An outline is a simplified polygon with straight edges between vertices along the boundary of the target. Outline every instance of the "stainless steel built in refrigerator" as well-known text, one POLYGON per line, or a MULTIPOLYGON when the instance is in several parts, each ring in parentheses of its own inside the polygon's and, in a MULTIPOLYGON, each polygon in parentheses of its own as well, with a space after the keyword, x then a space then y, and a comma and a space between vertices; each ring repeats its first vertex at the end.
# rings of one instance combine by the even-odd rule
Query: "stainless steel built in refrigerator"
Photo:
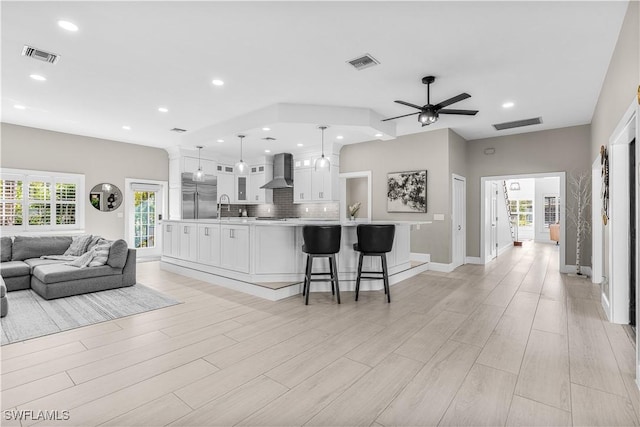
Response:
POLYGON ((182 173, 182 219, 211 219, 217 217, 217 177, 213 175, 205 175, 205 182, 197 182, 193 181, 191 173, 182 173))

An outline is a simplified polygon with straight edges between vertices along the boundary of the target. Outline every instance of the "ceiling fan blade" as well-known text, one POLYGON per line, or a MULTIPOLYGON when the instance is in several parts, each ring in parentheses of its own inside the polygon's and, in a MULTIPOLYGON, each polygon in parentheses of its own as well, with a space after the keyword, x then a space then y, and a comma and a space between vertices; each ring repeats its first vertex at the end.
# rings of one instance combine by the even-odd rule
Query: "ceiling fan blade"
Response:
POLYGON ((387 121, 396 119, 401 118, 418 114, 420 114, 420 112, 414 112, 416 113, 412 113, 404 115, 394 117, 381 120, 382 121, 387 121))
POLYGON ((414 104, 399 100, 394 101, 394 102, 407 106, 412 107, 417 109, 422 110, 423 107, 414 104))
POLYGON ((435 109, 440 109, 463 100, 471 97, 472 96, 466 93, 463 93, 456 96, 446 100, 439 103, 434 106, 435 109))
POLYGON ((448 109, 441 109, 437 111, 440 114, 445 114, 466 115, 470 115, 470 116, 478 114, 478 110, 468 110, 448 109))

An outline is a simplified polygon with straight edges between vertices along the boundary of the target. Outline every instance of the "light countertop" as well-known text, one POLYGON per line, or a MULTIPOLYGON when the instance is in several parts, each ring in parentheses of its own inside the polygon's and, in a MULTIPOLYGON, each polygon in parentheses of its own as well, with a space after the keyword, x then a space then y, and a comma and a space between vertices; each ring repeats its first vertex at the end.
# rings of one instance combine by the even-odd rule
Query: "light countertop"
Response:
POLYGON ((410 221, 388 220, 375 220, 357 219, 353 221, 349 220, 342 221, 327 219, 311 219, 295 218, 283 220, 257 220, 254 218, 231 217, 220 219, 208 219, 196 220, 192 219, 186 220, 166 220, 163 222, 172 222, 172 221, 185 223, 208 224, 265 226, 293 226, 316 225, 341 225, 347 227, 353 227, 362 224, 378 224, 415 225, 429 224, 433 221, 410 221))

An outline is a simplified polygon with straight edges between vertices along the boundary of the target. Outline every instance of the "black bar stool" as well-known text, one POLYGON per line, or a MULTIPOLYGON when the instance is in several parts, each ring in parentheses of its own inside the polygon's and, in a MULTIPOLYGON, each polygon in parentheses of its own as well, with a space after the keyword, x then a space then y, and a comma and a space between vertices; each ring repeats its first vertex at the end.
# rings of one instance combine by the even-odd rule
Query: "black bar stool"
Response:
POLYGON ((357 234, 358 242, 353 245, 355 251, 360 252, 358 266, 358 270, 356 284, 355 300, 358 300, 359 291, 361 279, 366 279, 383 280, 385 293, 387 296, 387 300, 390 304, 390 294, 386 253, 391 252, 395 233, 395 225, 391 224, 361 224, 357 226, 357 234), (382 271, 362 271, 363 256, 380 256, 382 263, 382 271), (363 274, 372 274, 372 276, 363 276, 363 274))
POLYGON ((336 295, 338 304, 340 304, 340 298, 338 276, 335 254, 339 252, 340 248, 341 234, 341 225, 305 225, 302 230, 304 243, 302 248, 303 252, 307 254, 306 271, 303 289, 303 296, 305 296, 305 305, 308 305, 311 281, 331 281, 332 287, 332 294, 336 295), (330 272, 312 273, 313 258, 325 257, 329 259, 330 272), (321 279, 312 279, 312 276, 319 276, 317 275, 328 276, 321 279))

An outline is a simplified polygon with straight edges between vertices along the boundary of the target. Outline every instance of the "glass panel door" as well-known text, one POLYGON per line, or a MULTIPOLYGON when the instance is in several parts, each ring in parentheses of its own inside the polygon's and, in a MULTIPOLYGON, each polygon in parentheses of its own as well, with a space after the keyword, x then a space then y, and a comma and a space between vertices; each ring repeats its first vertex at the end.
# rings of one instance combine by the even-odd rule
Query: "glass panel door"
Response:
POLYGON ((162 245, 161 238, 162 231, 160 223, 163 211, 163 190, 161 185, 139 182, 130 183, 129 192, 126 198, 127 202, 128 230, 127 234, 130 247, 137 249, 137 258, 160 258, 162 245))
POLYGON ((156 248, 156 243, 157 222, 156 219, 156 209, 157 191, 134 191, 134 247, 138 249, 141 248, 156 248))

